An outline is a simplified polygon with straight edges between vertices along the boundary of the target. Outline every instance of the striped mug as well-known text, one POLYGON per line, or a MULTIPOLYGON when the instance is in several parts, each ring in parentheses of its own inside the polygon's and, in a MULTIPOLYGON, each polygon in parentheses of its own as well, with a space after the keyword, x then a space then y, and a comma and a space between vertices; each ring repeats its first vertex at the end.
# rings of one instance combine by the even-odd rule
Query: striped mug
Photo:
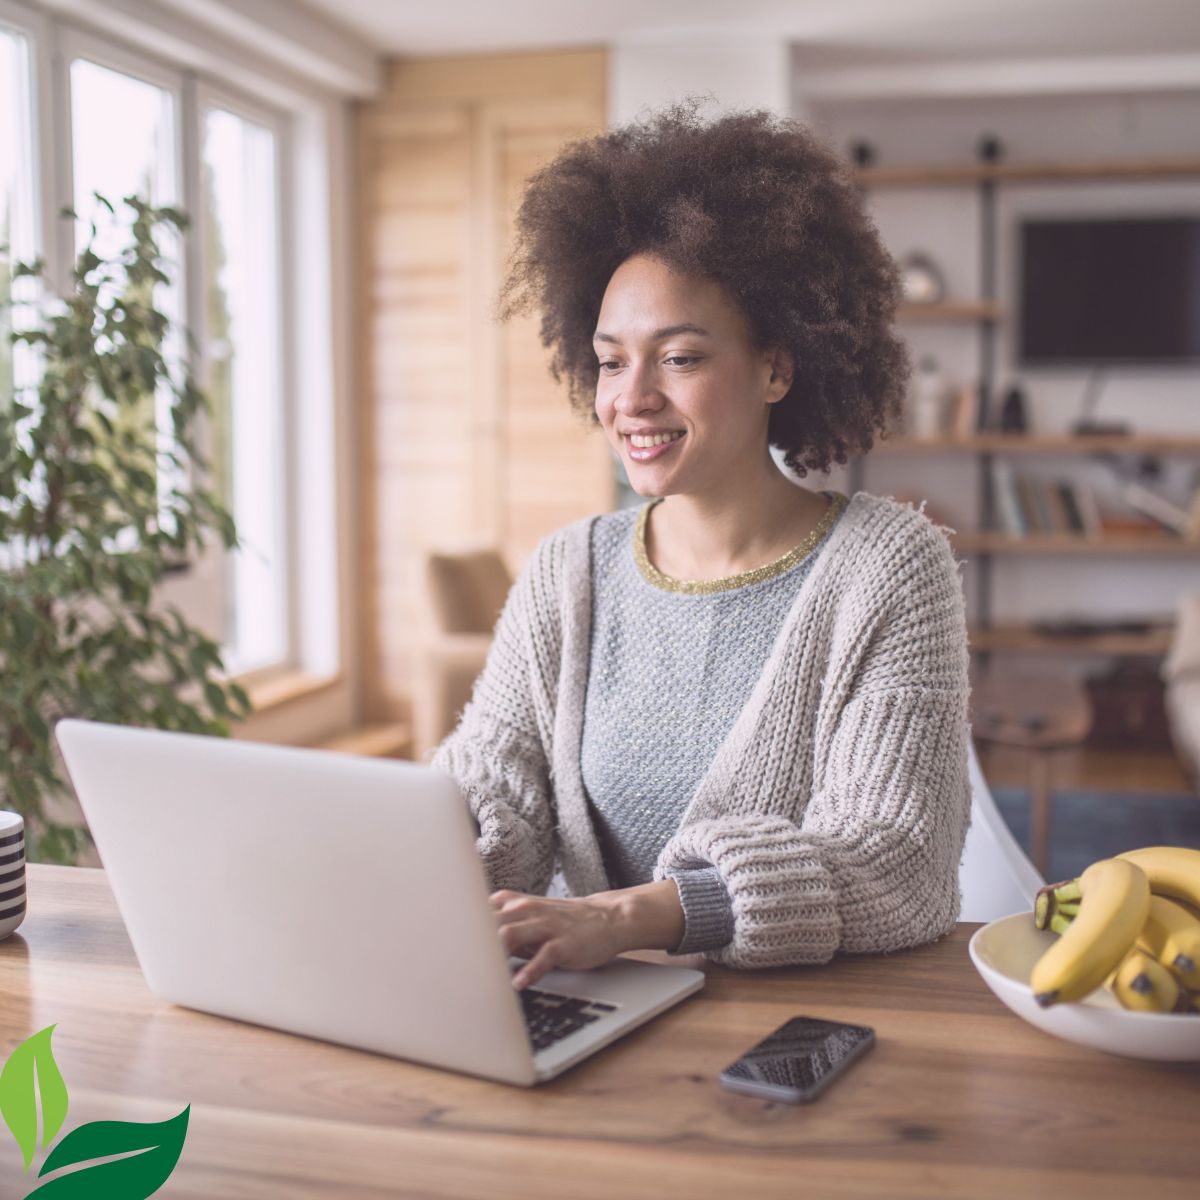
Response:
POLYGON ((0 811, 0 941, 21 926, 26 910, 24 826, 22 817, 14 812, 0 811))

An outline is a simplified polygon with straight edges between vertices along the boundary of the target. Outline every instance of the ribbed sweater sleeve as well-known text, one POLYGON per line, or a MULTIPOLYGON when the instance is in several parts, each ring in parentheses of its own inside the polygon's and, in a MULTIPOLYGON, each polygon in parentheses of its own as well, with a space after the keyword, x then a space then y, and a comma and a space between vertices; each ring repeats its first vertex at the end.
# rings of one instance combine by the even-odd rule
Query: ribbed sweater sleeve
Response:
MULTIPOLYGON (((654 878, 668 878, 674 870, 711 865, 719 872, 731 896, 734 917, 733 940, 708 956, 725 965, 747 968, 826 962, 835 952, 888 952, 928 942, 952 929, 959 913, 958 868, 969 815, 967 638, 961 581, 947 539, 923 517, 903 523, 910 540, 898 543, 888 574, 858 611, 839 614, 839 636, 866 640, 849 676, 824 680, 827 697, 839 697, 831 727, 818 730, 812 790, 805 804, 777 801, 799 816, 747 810, 736 794, 729 796, 725 814, 686 823, 664 847, 654 878), (882 602, 873 609, 868 601, 874 593, 882 602)), ((779 774, 778 763, 743 764, 768 779, 779 774)), ((781 693, 762 720, 780 720, 781 693)), ((772 750, 788 742, 761 737, 756 743, 772 750)))
POLYGON ((456 727, 432 753, 431 765, 450 774, 464 793, 479 829, 477 848, 493 890, 510 889, 544 895, 553 874, 555 814, 547 748, 553 719, 553 701, 546 690, 556 684, 557 666, 541 643, 532 641, 538 628, 531 615, 554 601, 558 568, 556 544, 548 539, 541 544, 512 587, 496 625, 488 657, 456 727))
POLYGON ((733 934, 732 902, 720 873, 713 866, 689 869, 673 869, 668 874, 675 882, 684 916, 685 926, 683 938, 671 953, 681 955, 719 949, 728 944, 733 934))

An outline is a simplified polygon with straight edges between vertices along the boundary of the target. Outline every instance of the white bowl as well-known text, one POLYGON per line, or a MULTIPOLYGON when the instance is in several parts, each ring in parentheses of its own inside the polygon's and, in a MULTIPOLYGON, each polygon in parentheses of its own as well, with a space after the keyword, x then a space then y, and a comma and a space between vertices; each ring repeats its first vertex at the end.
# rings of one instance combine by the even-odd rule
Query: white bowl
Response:
POLYGON ((1058 937, 1054 932, 1036 929, 1032 912, 1005 917, 979 928, 969 941, 969 952, 974 965, 993 992, 1012 1011, 1043 1031, 1076 1043, 1121 1056, 1164 1061, 1200 1061, 1200 1015, 1144 1013, 1125 1010, 1107 988, 1099 987, 1084 999, 1043 1008, 1035 1001, 1029 981, 1035 962, 1058 937))

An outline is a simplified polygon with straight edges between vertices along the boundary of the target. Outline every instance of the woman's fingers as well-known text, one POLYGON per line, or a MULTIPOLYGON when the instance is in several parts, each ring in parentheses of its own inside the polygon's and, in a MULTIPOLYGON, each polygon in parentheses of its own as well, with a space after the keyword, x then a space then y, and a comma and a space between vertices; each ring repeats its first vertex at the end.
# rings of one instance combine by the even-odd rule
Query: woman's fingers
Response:
POLYGON ((512 979, 518 989, 540 978, 548 971, 559 966, 586 970, 609 961, 621 948, 614 938, 612 921, 606 912, 584 899, 546 898, 509 890, 500 890, 489 897, 496 919, 499 936, 507 954, 531 958, 529 965, 521 968, 512 979))
POLYGON ((551 940, 544 943, 528 964, 520 968, 512 977, 512 985, 519 990, 536 982, 557 965, 557 941, 551 940))
POLYGON ((528 920, 520 922, 505 924, 500 927, 500 937, 505 951, 510 954, 518 954, 524 949, 535 949, 541 946, 553 933, 542 920, 528 920))

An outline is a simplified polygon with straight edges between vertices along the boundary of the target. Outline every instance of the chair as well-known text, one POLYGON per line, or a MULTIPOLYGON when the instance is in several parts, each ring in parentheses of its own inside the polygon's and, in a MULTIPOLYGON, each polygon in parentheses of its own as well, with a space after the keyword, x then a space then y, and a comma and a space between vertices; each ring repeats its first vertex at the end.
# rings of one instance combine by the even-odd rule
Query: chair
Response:
POLYGON ((1168 653, 1161 667, 1161 676, 1165 685, 1164 701, 1168 719, 1172 744, 1194 790, 1200 792, 1200 592, 1182 595, 1177 605, 1176 620, 1168 653))
POLYGON ((1036 892, 1045 882, 1013 836, 999 812, 983 774, 972 738, 968 739, 970 780, 972 796, 971 819, 960 864, 959 877, 962 902, 959 919, 968 922, 988 922, 1010 914, 1032 911, 1036 892))
POLYGON ((455 552, 431 552, 425 557, 422 643, 416 655, 416 676, 413 701, 414 754, 422 762, 453 729, 486 660, 496 622, 512 584, 512 577, 500 553, 491 547, 455 552))

